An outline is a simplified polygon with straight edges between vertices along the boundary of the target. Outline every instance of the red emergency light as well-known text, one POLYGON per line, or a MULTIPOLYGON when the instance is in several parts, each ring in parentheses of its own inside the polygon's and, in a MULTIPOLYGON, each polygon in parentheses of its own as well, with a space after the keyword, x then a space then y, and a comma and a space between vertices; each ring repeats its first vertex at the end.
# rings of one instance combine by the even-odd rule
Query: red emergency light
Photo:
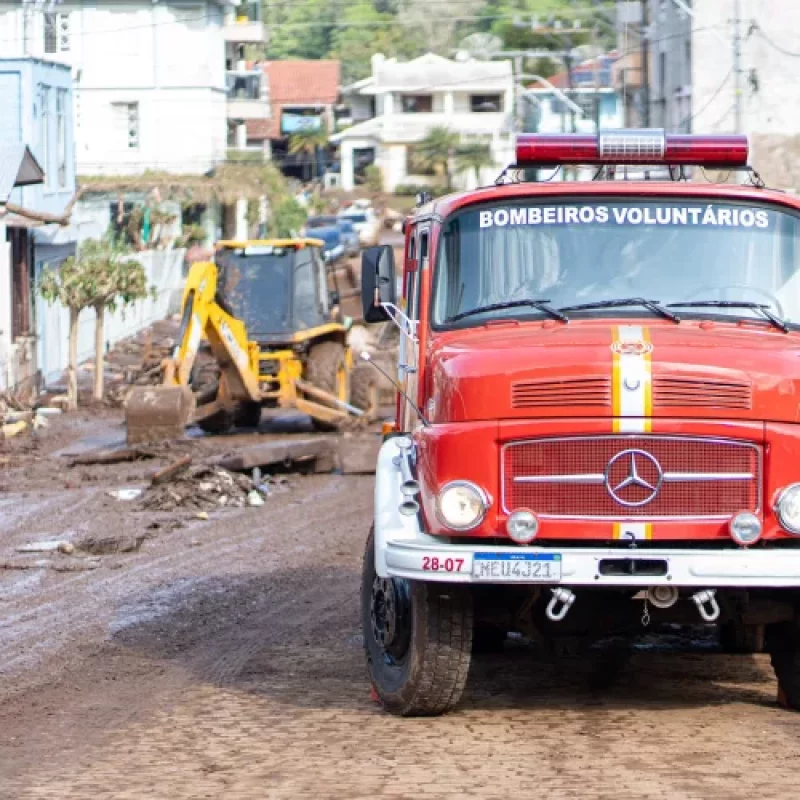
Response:
POLYGON ((572 134, 522 134, 517 137, 516 150, 516 164, 520 167, 554 166, 567 164, 594 165, 602 164, 625 165, 680 165, 716 168, 738 168, 747 166, 749 151, 747 135, 734 134, 705 135, 667 134, 662 130, 643 129, 601 131, 596 135, 572 134))

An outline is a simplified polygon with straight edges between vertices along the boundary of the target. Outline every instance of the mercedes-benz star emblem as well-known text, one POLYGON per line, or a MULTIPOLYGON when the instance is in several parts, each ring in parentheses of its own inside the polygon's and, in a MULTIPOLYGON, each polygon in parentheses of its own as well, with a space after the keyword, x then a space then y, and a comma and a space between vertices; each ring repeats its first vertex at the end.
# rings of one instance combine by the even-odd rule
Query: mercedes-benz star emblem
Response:
POLYGON ((604 473, 604 482, 609 495, 618 503, 627 507, 636 507, 646 505, 656 497, 663 483, 664 473, 657 459, 648 452, 638 449, 628 449, 618 453, 609 460, 604 473))

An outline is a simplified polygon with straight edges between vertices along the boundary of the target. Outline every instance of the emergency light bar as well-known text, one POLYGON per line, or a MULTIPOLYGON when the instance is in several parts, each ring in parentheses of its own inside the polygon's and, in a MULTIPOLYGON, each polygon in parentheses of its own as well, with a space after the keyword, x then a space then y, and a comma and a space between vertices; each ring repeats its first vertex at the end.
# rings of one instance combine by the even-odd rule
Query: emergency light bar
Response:
POLYGON ((659 129, 602 130, 596 135, 574 134, 521 134, 516 139, 516 167, 554 166, 568 164, 655 165, 680 165, 719 168, 737 168, 747 166, 749 150, 747 135, 705 135, 667 134, 659 129))

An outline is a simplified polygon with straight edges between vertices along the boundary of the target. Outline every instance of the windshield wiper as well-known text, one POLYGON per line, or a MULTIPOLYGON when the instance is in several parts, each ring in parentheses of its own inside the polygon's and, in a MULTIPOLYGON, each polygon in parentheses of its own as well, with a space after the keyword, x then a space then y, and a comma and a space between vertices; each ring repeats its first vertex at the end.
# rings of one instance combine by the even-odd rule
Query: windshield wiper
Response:
POLYGON ((549 306, 550 299, 537 299, 535 300, 520 300, 501 302, 482 306, 461 312, 452 316, 445 320, 446 323, 451 323, 473 315, 488 312, 521 307, 529 307, 541 311, 552 318, 566 323, 570 320, 564 313, 549 306))
POLYGON ((785 333, 789 333, 789 328, 785 321, 770 311, 769 305, 746 301, 704 300, 697 301, 677 302, 667 304, 671 307, 700 308, 698 307, 735 308, 752 309, 758 311, 776 327, 785 333))
POLYGON ((632 306, 641 306, 664 318, 668 319, 676 323, 680 323, 680 317, 663 306, 656 300, 651 300, 639 297, 613 299, 563 307, 558 310, 563 311, 573 311, 590 310, 610 308, 632 306))

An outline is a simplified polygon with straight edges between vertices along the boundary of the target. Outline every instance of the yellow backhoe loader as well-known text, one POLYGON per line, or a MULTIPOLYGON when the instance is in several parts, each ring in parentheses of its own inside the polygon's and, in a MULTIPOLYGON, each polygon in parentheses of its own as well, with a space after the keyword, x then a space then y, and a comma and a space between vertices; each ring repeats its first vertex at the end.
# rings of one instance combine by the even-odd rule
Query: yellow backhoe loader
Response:
POLYGON ((179 437, 187 424, 194 422, 208 433, 224 433, 235 426, 254 427, 259 423, 262 407, 295 409, 310 416, 317 430, 334 430, 347 418, 376 415, 378 392, 374 374, 363 366, 353 367, 353 358, 347 342, 347 327, 340 319, 338 291, 329 289, 327 269, 321 253, 322 241, 313 239, 226 241, 218 244, 214 262, 197 262, 191 267, 184 289, 180 327, 173 356, 164 362, 162 386, 134 388, 125 401, 129 444, 179 437))

